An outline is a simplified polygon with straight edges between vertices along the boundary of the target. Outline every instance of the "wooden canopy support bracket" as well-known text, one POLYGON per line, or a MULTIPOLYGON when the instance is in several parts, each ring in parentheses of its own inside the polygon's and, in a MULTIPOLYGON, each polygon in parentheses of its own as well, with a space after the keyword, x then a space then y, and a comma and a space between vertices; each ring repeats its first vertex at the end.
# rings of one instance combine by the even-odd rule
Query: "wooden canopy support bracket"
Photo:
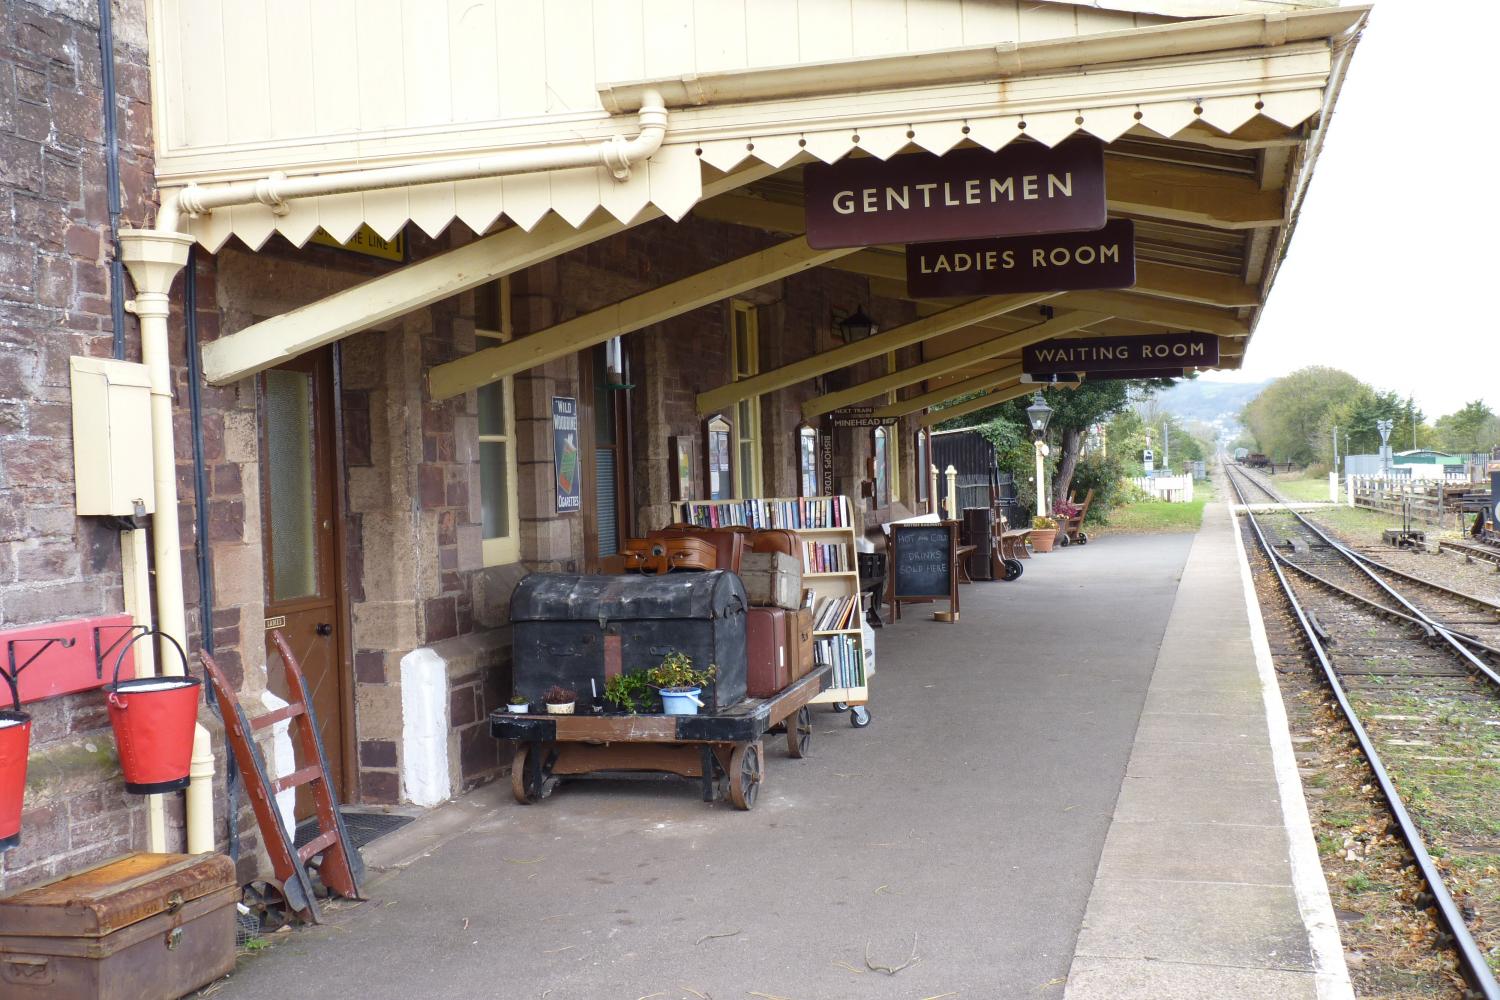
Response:
MULTIPOLYGON (((919 417, 920 426, 928 427, 1028 394, 1041 387, 1034 384, 1019 383, 1015 385, 996 389, 974 399, 938 410, 931 410, 919 417)), ((1046 387, 1050 389, 1075 389, 1078 384, 1066 384, 1046 387)))
POLYGON ((445 399, 602 342, 828 262, 851 253, 852 249, 816 250, 808 246, 805 237, 799 237, 659 287, 529 335, 432 368, 428 374, 432 399, 445 399))
POLYGON ((809 420, 837 409, 978 363, 1016 352, 1027 346, 1086 327, 1110 318, 1107 314, 1075 310, 1066 312, 1017 332, 923 362, 840 391, 813 398, 802 405, 803 417, 809 420))
POLYGON ((913 398, 900 400, 876 409, 873 415, 877 417, 899 417, 938 405, 959 397, 977 392, 985 392, 1018 382, 1022 373, 1022 366, 1018 361, 977 376, 948 384, 913 398))
POLYGON ((891 330, 829 350, 767 372, 724 385, 697 395, 698 413, 706 415, 745 399, 805 381, 827 372, 858 363, 985 320, 1051 299, 1059 293, 1030 293, 1017 295, 989 297, 946 309, 891 330))
MULTIPOLYGON (((650 205, 627 224, 608 216, 576 228, 555 214, 545 217, 530 232, 515 227, 416 262, 276 317, 262 321, 202 346, 204 374, 209 384, 224 385, 249 376, 366 329, 662 216, 661 210, 650 205)), ((774 168, 759 163, 702 185, 705 199, 773 174, 774 168)))

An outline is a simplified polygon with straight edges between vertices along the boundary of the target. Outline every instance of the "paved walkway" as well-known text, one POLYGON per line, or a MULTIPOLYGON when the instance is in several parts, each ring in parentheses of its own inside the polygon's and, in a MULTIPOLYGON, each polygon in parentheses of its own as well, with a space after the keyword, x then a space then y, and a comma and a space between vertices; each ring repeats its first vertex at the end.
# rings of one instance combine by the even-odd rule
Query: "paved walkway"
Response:
POLYGON ((1353 997, 1295 766, 1283 711, 1256 610, 1249 609, 1233 521, 1222 504, 1210 504, 1191 551, 1161 647, 1072 965, 1065 1000, 1151 1000, 1204 997, 1241 1000, 1353 997))
MULTIPOLYGON (((819 713, 812 760, 791 761, 778 741, 768 741, 768 779, 753 813, 702 804, 692 783, 578 781, 538 806, 516 806, 503 788, 482 789, 373 846, 371 863, 394 865, 371 880, 371 902, 341 910, 332 926, 295 932, 250 961, 215 995, 221 998, 305 995, 311 981, 323 1000, 399 997, 581 1000, 726 998, 1061 998, 1072 965, 1071 997, 1171 996, 1141 970, 1169 942, 1130 913, 1134 905, 1185 931, 1229 890, 1170 881, 1197 876, 1195 868, 1167 871, 1147 851, 1152 836, 1162 836, 1185 866, 1203 853, 1199 829, 1150 825, 1154 812, 1173 806, 1160 781, 1182 785, 1194 772, 1173 761, 1177 740, 1209 722, 1183 710, 1189 664, 1162 646, 1194 656, 1212 675, 1224 644, 1197 640, 1192 633, 1227 620, 1243 646, 1244 610, 1232 564, 1223 563, 1228 521, 1209 543, 1190 535, 1108 538, 1034 559, 1022 581, 965 586, 962 623, 939 625, 914 607, 900 625, 880 631, 873 726, 853 731, 842 716, 819 713), (1166 905, 1173 893, 1198 900, 1198 907, 1179 912, 1166 905), (897 966, 914 954, 920 960, 892 976, 866 965, 897 966), (1138 981, 1157 985, 1129 995, 1119 986, 1138 981)), ((1236 796, 1233 836, 1247 842, 1275 838, 1270 803, 1236 796)), ((1199 755, 1256 782, 1270 766, 1263 750, 1242 752, 1208 742, 1199 755)), ((1276 936, 1295 968, 1307 964, 1307 938, 1277 912, 1276 936)), ((1282 875, 1251 867, 1229 882, 1275 883, 1282 875)), ((1239 689, 1229 694, 1245 712, 1244 732, 1256 731, 1251 700, 1239 689)), ((1214 849, 1241 858, 1239 847, 1218 837, 1214 849)), ((1178 949, 1181 963, 1219 959, 1178 949)))

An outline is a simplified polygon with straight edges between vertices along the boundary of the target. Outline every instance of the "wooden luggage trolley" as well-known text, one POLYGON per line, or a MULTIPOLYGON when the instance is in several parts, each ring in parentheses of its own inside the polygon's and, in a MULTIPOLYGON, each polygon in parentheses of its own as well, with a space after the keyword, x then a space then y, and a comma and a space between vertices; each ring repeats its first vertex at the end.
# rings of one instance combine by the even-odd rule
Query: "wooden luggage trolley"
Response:
POLYGON ((845 495, 804 498, 766 498, 749 500, 683 501, 680 506, 681 521, 704 527, 747 527, 763 529, 787 529, 795 532, 802 546, 803 588, 811 594, 817 660, 833 667, 828 686, 812 700, 812 704, 830 704, 836 712, 849 711, 850 724, 858 729, 869 725, 870 679, 876 671, 873 658, 866 655, 861 621, 864 616, 852 506, 845 495))
POLYGON ((826 688, 831 666, 819 665, 770 698, 745 700, 718 713, 692 716, 659 715, 561 715, 493 713, 489 716, 492 736, 519 743, 512 765, 512 791, 518 803, 535 803, 548 796, 562 777, 611 772, 658 771, 701 780, 704 802, 727 798, 738 810, 752 809, 765 773, 763 733, 785 721, 788 755, 801 759, 809 754, 812 731, 809 703, 826 688))

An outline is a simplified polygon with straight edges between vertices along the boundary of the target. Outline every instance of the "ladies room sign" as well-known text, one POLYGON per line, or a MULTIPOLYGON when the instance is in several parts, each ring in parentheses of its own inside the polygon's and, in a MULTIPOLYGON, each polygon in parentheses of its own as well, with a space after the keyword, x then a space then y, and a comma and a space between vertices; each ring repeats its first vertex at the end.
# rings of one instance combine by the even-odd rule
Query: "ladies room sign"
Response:
POLYGON ((581 508, 581 466, 578 437, 578 418, 576 397, 552 397, 552 411, 556 497, 556 512, 561 513, 578 512, 581 508))

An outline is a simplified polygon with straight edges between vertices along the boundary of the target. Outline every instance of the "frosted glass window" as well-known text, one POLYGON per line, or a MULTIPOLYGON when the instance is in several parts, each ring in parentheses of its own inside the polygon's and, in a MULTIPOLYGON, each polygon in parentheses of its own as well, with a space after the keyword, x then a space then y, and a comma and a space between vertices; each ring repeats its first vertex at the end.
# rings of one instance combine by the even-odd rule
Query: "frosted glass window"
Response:
POLYGON ((271 516, 272 578, 272 599, 278 601, 316 595, 317 591, 316 500, 313 463, 313 401, 312 378, 308 373, 275 370, 265 373, 265 406, 271 516))

